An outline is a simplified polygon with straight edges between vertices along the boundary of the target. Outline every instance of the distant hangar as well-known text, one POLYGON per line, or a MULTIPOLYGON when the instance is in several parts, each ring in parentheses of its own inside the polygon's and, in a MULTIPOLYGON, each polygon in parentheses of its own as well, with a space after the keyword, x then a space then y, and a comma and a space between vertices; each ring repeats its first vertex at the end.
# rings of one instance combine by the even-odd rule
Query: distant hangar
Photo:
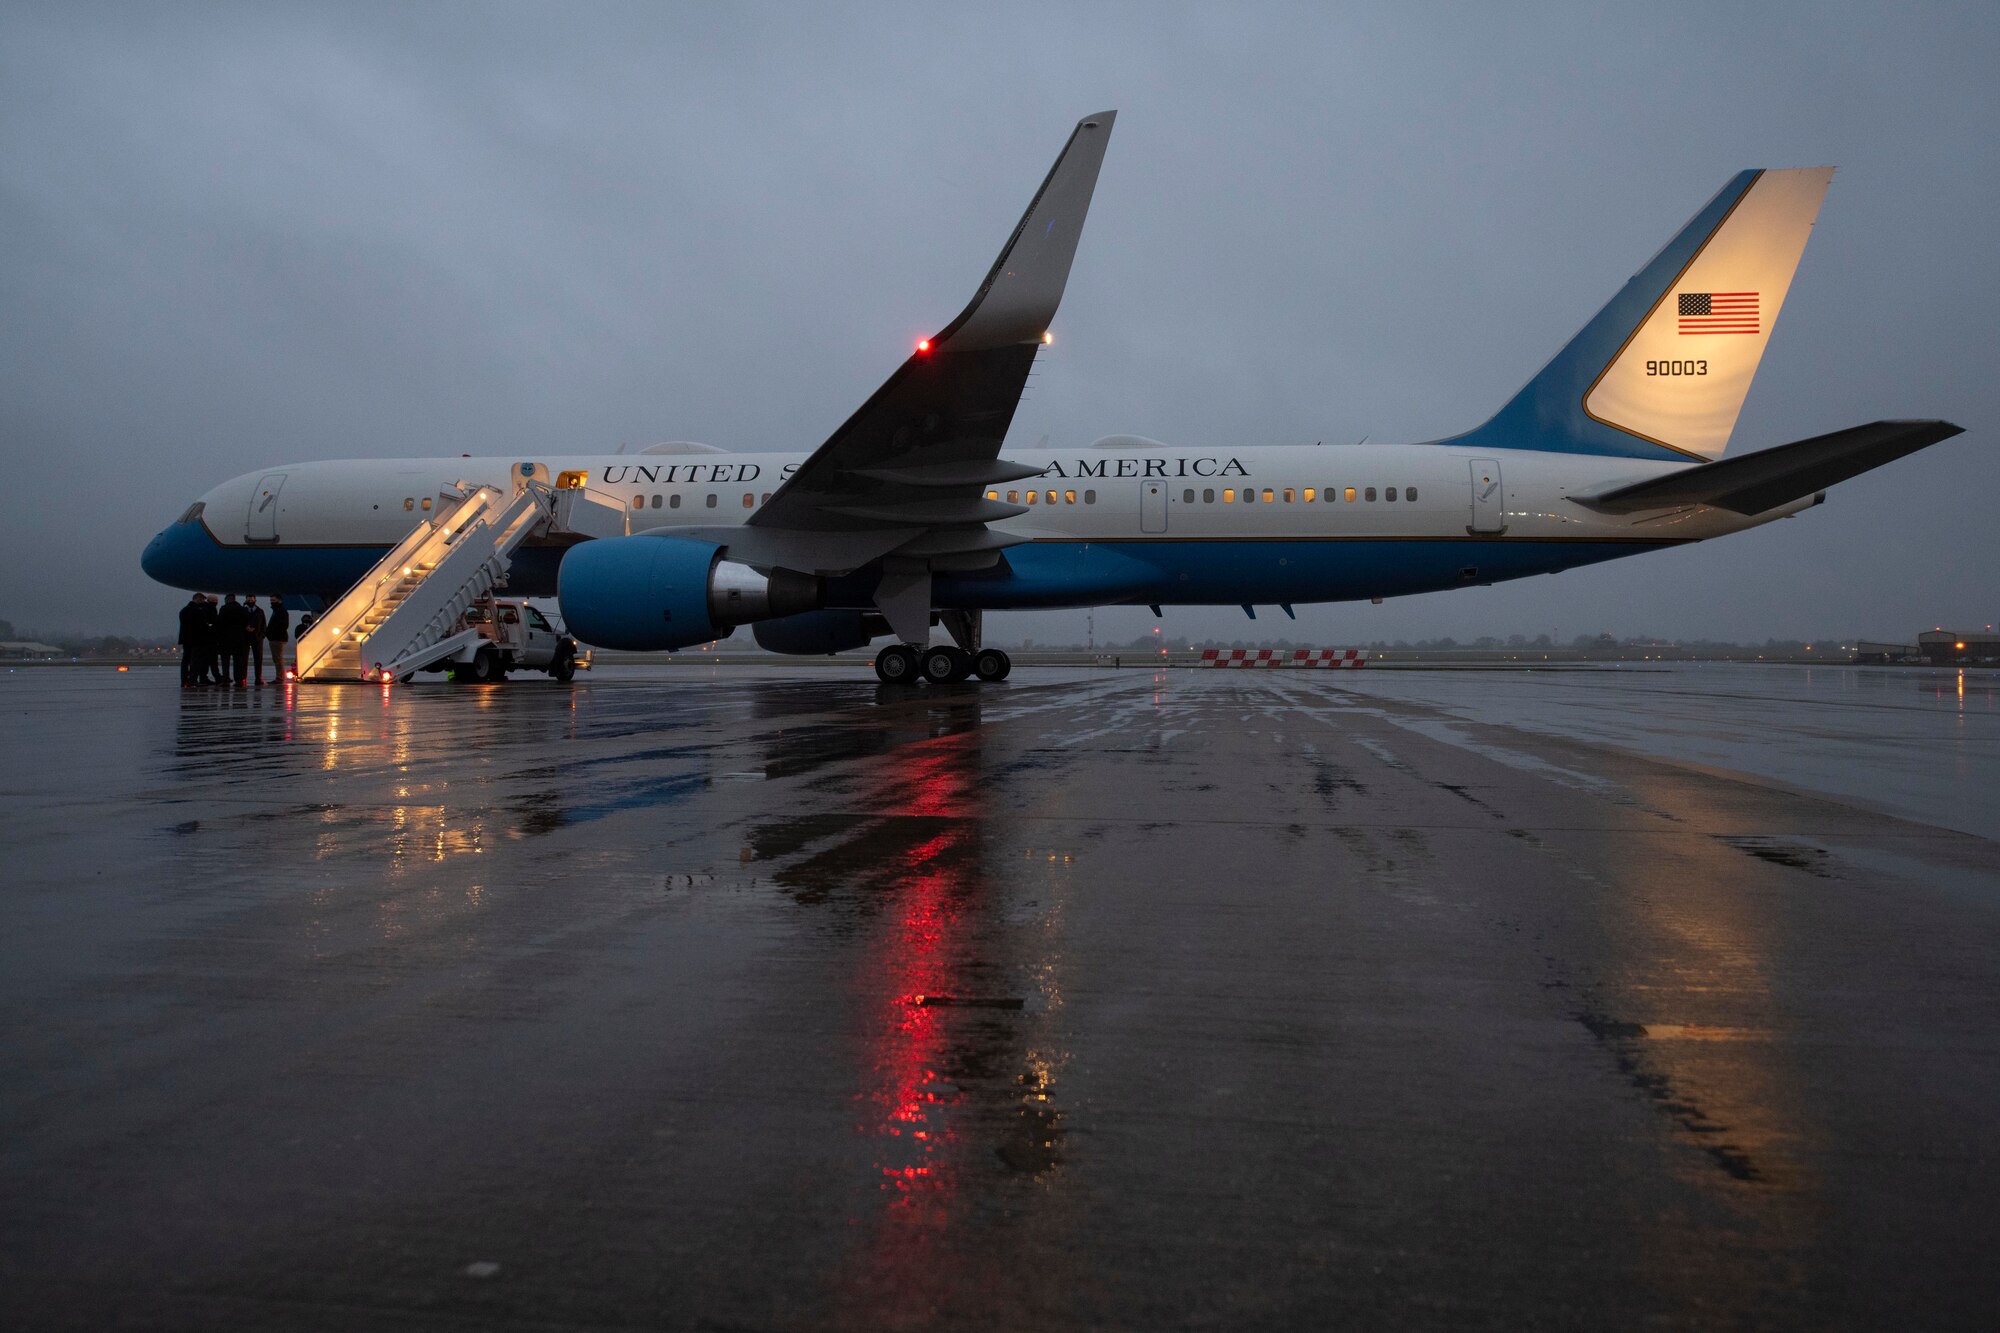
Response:
POLYGON ((1936 630, 1919 633, 1915 645, 1868 642, 1857 642, 1853 661, 1859 664, 1919 663, 1941 666, 2000 665, 2000 633, 1936 630))

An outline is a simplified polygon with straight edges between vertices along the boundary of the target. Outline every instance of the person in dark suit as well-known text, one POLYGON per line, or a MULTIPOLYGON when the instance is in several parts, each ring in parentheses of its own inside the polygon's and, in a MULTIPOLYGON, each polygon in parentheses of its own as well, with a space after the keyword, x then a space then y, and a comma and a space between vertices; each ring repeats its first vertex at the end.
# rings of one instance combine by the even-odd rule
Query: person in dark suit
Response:
POLYGON ((283 683, 285 672, 286 644, 289 638, 290 618, 281 598, 275 594, 268 598, 270 608, 267 616, 266 635, 270 648, 274 673, 274 683, 283 683))
POLYGON ((248 627, 249 623, 248 613, 233 593, 226 595, 216 614, 216 631, 218 638, 218 658, 224 674, 224 683, 238 687, 247 686, 248 627))
POLYGON ((246 642, 251 664, 251 684, 256 687, 261 687, 265 650, 265 642, 268 625, 266 613, 257 603, 257 598, 253 595, 245 598, 246 626, 246 642))
POLYGON ((182 689, 201 683, 207 648, 203 638, 202 628, 204 596, 197 591, 179 611, 179 643, 181 650, 180 672, 182 689))
POLYGON ((206 594, 198 594, 200 605, 197 620, 197 684, 219 684, 221 674, 217 657, 218 646, 216 623, 217 609, 213 598, 206 594))

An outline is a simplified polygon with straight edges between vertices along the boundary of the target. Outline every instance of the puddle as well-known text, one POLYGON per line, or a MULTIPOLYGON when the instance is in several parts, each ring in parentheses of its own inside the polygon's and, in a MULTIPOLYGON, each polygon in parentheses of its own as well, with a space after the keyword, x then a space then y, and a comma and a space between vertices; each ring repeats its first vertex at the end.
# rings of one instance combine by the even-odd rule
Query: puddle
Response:
POLYGON ((1832 868, 1833 858, 1827 849, 1778 837, 1762 835, 1716 835, 1719 841, 1758 859, 1789 868, 1800 870, 1817 878, 1830 879, 1841 878, 1832 868))

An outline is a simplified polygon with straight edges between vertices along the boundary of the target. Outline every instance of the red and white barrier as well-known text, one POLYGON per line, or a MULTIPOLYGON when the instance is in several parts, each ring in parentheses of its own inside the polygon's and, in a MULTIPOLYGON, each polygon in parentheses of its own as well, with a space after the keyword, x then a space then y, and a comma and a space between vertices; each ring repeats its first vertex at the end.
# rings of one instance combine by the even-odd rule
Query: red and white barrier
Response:
POLYGON ((1366 650, 1348 649, 1211 649, 1202 651, 1201 663, 1202 667, 1235 668, 1292 668, 1315 669, 1359 668, 1366 664, 1366 650))

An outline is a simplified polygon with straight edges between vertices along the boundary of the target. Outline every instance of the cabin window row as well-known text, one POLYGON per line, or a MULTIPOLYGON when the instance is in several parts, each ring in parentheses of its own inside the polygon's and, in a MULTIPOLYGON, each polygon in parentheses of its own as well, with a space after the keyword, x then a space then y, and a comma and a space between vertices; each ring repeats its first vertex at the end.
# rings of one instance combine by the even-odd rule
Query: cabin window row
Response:
MULTIPOLYGON (((1259 489, 1246 487, 1239 492, 1236 488, 1204 489, 1198 493, 1192 488, 1184 490, 1182 499, 1185 504, 1221 502, 1225 504, 1286 503, 1332 503, 1377 502, 1379 493, 1376 487, 1266 488, 1259 489)), ((1399 488, 1392 486, 1381 489, 1380 497, 1383 502, 1414 501, 1418 500, 1418 488, 1411 486, 1399 488)))
MULTIPOLYGON (((1034 505, 1039 503, 1056 504, 1074 504, 1081 503, 1094 505, 1097 501, 1097 493, 1093 488, 1081 491, 1081 500, 1077 490, 1019 491, 1008 490, 1005 495, 1006 503, 1034 505)), ((997 490, 987 490, 984 496, 989 500, 1001 500, 1001 492, 997 490)))
MULTIPOLYGON (((656 509, 666 508, 677 509, 683 506, 683 496, 679 493, 665 494, 655 493, 650 495, 636 494, 632 497, 631 506, 635 510, 647 508, 656 509)), ((741 507, 750 509, 761 503, 770 501, 771 493, 762 493, 761 497, 754 493, 745 492, 741 498, 741 507)), ((705 493, 705 507, 712 509, 718 507, 719 497, 715 492, 705 493)))

